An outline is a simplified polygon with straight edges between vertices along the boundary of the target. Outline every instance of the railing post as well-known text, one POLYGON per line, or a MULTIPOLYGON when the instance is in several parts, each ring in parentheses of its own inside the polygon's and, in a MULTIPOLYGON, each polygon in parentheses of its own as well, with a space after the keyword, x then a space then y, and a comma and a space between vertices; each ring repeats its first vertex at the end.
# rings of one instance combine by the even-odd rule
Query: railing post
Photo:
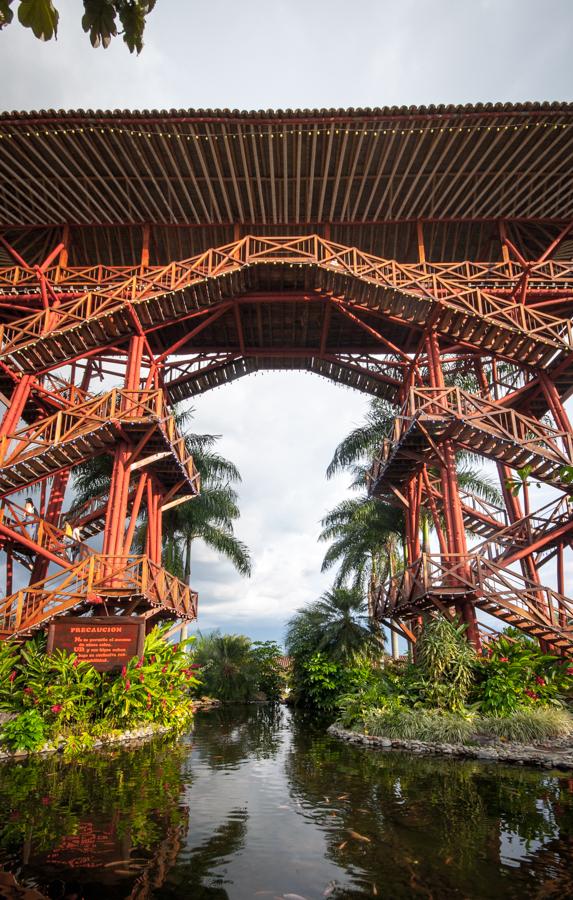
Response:
POLYGON ((15 621, 15 629, 13 630, 18 630, 20 626, 22 618, 22 614, 24 602, 24 591, 20 590, 17 595, 17 601, 15 621))
POLYGON ((86 589, 88 593, 91 592, 94 581, 95 566, 96 560, 96 556, 89 557, 87 580, 86 589))
POLYGON ((62 418, 63 414, 60 410, 56 415, 56 423, 55 432, 53 440, 53 443, 56 444, 59 442, 61 436, 62 426, 62 418))

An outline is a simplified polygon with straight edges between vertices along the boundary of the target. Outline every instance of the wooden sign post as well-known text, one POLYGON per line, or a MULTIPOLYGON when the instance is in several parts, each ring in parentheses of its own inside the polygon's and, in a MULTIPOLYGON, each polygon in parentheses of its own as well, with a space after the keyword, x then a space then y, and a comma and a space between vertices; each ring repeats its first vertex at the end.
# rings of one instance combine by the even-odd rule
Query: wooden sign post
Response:
POLYGON ((99 671, 108 671, 124 666, 133 657, 143 655, 145 635, 145 619, 138 617, 109 616, 83 618, 77 617, 56 619, 50 623, 48 634, 47 653, 51 653, 56 649, 74 652, 79 660, 89 662, 99 671))

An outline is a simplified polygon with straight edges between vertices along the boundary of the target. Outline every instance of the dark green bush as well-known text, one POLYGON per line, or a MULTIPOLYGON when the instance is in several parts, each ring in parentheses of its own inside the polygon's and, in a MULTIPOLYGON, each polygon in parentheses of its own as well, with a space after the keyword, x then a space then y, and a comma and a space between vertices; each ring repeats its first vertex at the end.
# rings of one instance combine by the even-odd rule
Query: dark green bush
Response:
POLYGON ((284 674, 279 665, 279 660, 282 656, 282 650, 276 642, 271 641, 253 642, 251 652, 257 674, 257 685, 258 691, 263 693, 268 701, 279 701, 284 691, 286 680, 284 674))

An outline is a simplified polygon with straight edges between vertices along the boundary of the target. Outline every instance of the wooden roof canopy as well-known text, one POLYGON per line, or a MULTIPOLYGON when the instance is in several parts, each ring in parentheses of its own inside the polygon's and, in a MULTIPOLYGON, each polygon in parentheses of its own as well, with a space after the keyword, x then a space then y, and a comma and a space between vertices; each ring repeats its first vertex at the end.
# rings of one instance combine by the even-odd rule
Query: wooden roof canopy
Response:
POLYGON ((384 257, 410 261, 417 256, 416 223, 423 222, 427 259, 499 259, 498 221, 505 220, 507 227, 533 255, 573 213, 573 103, 528 103, 334 110, 240 111, 221 110, 12 112, 0 114, 0 228, 28 257, 39 258, 65 225, 70 226, 70 263, 134 263, 140 257, 142 225, 151 225, 151 262, 162 263, 229 242, 242 234, 300 234, 316 232, 384 257))

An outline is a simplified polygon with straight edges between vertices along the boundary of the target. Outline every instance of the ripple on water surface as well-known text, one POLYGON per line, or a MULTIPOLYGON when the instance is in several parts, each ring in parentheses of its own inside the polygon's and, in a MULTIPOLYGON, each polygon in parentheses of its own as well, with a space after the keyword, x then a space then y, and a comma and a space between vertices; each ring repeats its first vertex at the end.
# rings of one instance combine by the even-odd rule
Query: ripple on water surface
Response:
POLYGON ((179 742, 160 740, 138 749, 90 756, 79 765, 57 759, 33 760, 0 768, 0 897, 40 897, 94 900, 161 898, 282 898, 286 900, 377 897, 392 898, 573 898, 573 779, 565 775, 465 761, 430 759, 351 747, 329 737, 306 716, 269 705, 221 708, 198 714, 194 731, 179 742))

